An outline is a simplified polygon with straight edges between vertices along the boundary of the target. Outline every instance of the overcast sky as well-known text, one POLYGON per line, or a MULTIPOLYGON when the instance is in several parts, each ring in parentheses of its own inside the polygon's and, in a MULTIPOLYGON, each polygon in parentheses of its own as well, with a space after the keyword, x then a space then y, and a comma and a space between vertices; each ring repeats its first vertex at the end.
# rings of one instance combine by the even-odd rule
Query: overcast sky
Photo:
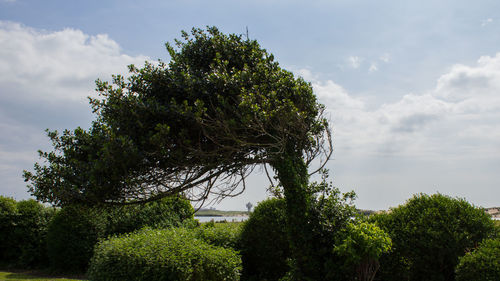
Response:
MULTIPOLYGON (((441 193, 455 197, 462 197, 479 206, 487 207, 500 206, 500 0, 462 1, 458 0, 384 1, 329 0, 321 1, 268 0, 241 1, 237 0, 119 1, 0 0, 0 195, 23 199, 30 197, 21 176, 23 169, 32 169, 33 163, 38 160, 37 149, 51 149, 44 129, 88 128, 93 117, 86 97, 94 94, 94 79, 110 80, 111 74, 126 73, 127 64, 142 65, 145 60, 169 59, 163 44, 180 37, 180 31, 194 27, 217 26, 224 32, 243 34, 248 26, 249 35, 275 56, 282 66, 312 82, 315 92, 328 111, 334 133, 335 153, 328 165, 334 185, 345 191, 355 190, 358 195, 356 206, 365 209, 384 209, 401 204, 415 193, 441 193)), ((236 198, 226 200, 216 207, 220 209, 245 209, 245 202, 255 203, 266 198, 267 182, 261 173, 252 177, 244 194, 236 198)))

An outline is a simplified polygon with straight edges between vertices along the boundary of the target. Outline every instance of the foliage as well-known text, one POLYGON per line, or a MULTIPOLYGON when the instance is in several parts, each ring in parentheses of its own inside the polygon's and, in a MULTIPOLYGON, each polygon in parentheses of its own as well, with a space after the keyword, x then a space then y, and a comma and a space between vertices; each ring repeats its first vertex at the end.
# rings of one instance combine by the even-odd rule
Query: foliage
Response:
POLYGON ((94 246, 97 242, 98 238, 102 237, 105 231, 105 221, 98 211, 83 206, 73 205, 66 207, 59 211, 51 222, 49 226, 47 243, 50 265, 53 270, 63 272, 83 272, 87 269, 89 260, 92 256, 94 246))
POLYGON ((48 165, 35 164, 33 172, 25 171, 24 176, 33 195, 39 199, 59 205, 82 202, 89 204, 105 203, 124 204, 153 201, 183 191, 190 199, 203 201, 211 194, 223 197, 236 194, 245 188, 245 178, 258 165, 271 165, 283 187, 286 202, 287 230, 297 279, 316 274, 313 227, 309 207, 313 198, 307 190, 309 178, 308 166, 320 154, 325 162, 331 154, 332 146, 328 124, 323 115, 324 107, 318 103, 309 83, 285 70, 255 40, 245 39, 238 35, 225 35, 213 26, 204 30, 194 28, 190 34, 183 32, 183 40, 176 41, 176 47, 166 44, 171 58, 168 64, 161 62, 154 64, 148 63, 141 69, 131 66, 128 80, 119 75, 113 77, 112 83, 97 81, 97 89, 101 97, 90 101, 97 118, 88 131, 78 128, 73 131, 66 130, 60 135, 55 131, 47 133, 53 142, 54 151, 39 153, 48 165))
POLYGON ((214 223, 210 222, 204 224, 199 227, 194 229, 196 238, 198 238, 204 241, 209 244, 217 246, 226 248, 239 249, 240 239, 241 234, 242 230, 242 223, 214 223))
POLYGON ((243 276, 248 279, 263 280, 277 280, 283 276, 289 269, 287 264, 287 260, 290 256, 290 252, 286 230, 286 221, 285 200, 275 198, 273 199, 268 199, 259 203, 249 217, 243 224, 241 235, 241 251, 243 267, 243 276))
POLYGON ((0 236, 1 262, 7 265, 31 268, 45 266, 47 261, 46 240, 47 227, 49 222, 55 213, 55 208, 46 207, 32 199, 17 202, 13 199, 0 196, 0 236))
POLYGON ((376 277, 383 281, 398 280, 408 280, 451 281, 455 280, 455 270, 459 257, 464 255, 467 250, 475 247, 479 242, 493 234, 494 230, 494 225, 490 217, 480 208, 473 206, 463 199, 456 199, 440 194, 429 195, 419 194, 408 200, 406 204, 393 209, 387 214, 375 215, 371 219, 390 235, 393 243, 393 249, 390 254, 382 256, 380 274, 376 277))
POLYGON ((12 230, 15 228, 16 224, 17 210, 16 201, 12 198, 0 196, 0 263, 6 263, 15 259, 16 259, 18 253, 17 248, 17 244, 15 240, 14 234, 12 230))
MULTIPOLYGON (((260 202, 243 226, 241 241, 241 251, 244 268, 244 277, 253 280, 277 280, 286 275, 287 279, 318 280, 348 280, 352 273, 349 268, 344 267, 344 258, 334 251, 334 247, 345 238, 347 228, 352 222, 356 211, 352 204, 355 194, 351 192, 342 195, 339 190, 326 181, 327 177, 325 172, 322 181, 310 184, 306 191, 311 199, 308 204, 307 209, 309 220, 297 234, 305 237, 309 249, 304 254, 307 264, 298 270, 292 254, 288 238, 290 234, 287 230, 287 200, 275 198, 260 202)), ((277 195, 283 192, 278 190, 277 195)))
POLYGON ((456 269, 456 281, 495 281, 500 280, 500 239, 496 239, 487 239, 482 242, 481 243, 478 248, 473 251, 467 253, 465 256, 461 257, 456 269))
POLYGON ((222 280, 239 280, 241 261, 236 251, 211 245, 195 237, 193 231, 183 228, 173 228, 164 230, 144 229, 138 232, 104 240, 97 245, 88 273, 89 279, 97 281, 102 280, 108 281, 119 280, 211 280, 217 281, 222 280))
POLYGON ((113 77, 112 83, 97 81, 97 89, 102 98, 90 100, 97 117, 88 131, 78 128, 73 131, 66 130, 61 135, 56 132, 47 132, 53 143, 54 151, 39 153, 50 165, 35 164, 34 173, 26 171, 24 177, 30 184, 30 190, 38 199, 61 205, 74 202, 103 203, 153 200, 187 190, 192 197, 204 199, 211 190, 220 195, 231 193, 255 165, 281 161, 284 149, 301 160, 303 153, 309 157, 307 164, 318 154, 327 125, 321 115, 323 108, 316 100, 309 83, 280 68, 278 63, 255 40, 245 39, 238 35, 226 35, 213 27, 206 30, 193 29, 191 34, 183 33, 183 41, 176 41, 176 47, 166 44, 171 58, 169 63, 148 63, 142 68, 131 66, 128 80, 119 75, 113 77), (193 190, 199 186, 201 193, 197 197, 193 190))
MULTIPOLYGON (((328 280, 350 280, 352 273, 344 268, 344 258, 333 251, 334 247, 340 243, 345 238, 346 230, 350 223, 355 222, 356 210, 352 203, 356 196, 354 192, 341 193, 338 188, 333 187, 331 183, 327 181, 328 177, 327 171, 322 171, 322 181, 311 184, 308 189, 312 200, 308 208, 309 218, 308 223, 310 231, 303 229, 301 235, 308 236, 310 251, 309 258, 309 270, 308 277, 312 280, 321 280, 326 278, 328 280)), ((292 279, 301 279, 292 275, 292 279)))
POLYGON ((356 224, 352 223, 348 224, 345 237, 340 244, 335 246, 334 251, 341 256, 345 258, 345 266, 349 269, 354 267, 358 281, 372 281, 379 267, 378 259, 381 255, 389 251, 392 243, 387 233, 382 230, 372 223, 361 222, 356 224))
POLYGON ((35 267, 46 266, 47 262, 46 237, 49 223, 56 213, 55 209, 50 207, 46 207, 32 199, 19 201, 17 204, 18 216, 17 221, 17 225, 14 231, 17 238, 17 242, 19 246, 19 256, 18 265, 26 267, 35 267))
POLYGON ((51 223, 49 230, 48 249, 51 266, 54 270, 65 272, 83 272, 87 270, 89 261, 92 256, 94 246, 98 240, 110 235, 130 232, 146 226, 152 227, 163 228, 178 226, 192 219, 193 208, 187 200, 176 197, 168 197, 158 201, 140 205, 120 206, 112 208, 92 208, 82 205, 73 205, 65 207, 60 211, 51 223))
POLYGON ((179 226, 183 222, 193 219, 194 209, 188 200, 178 196, 173 196, 160 199, 160 200, 140 205, 115 206, 103 209, 107 216, 105 235, 120 234, 134 231, 145 226, 156 228, 166 228, 175 226, 179 226))

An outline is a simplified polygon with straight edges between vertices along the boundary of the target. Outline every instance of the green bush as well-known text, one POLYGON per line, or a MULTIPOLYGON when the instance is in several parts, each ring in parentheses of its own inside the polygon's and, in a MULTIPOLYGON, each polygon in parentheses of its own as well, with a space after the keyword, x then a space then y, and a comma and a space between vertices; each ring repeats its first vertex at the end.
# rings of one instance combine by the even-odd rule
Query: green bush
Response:
POLYGON ((274 198, 260 202, 255 208, 248 218, 243 224, 241 235, 241 251, 243 267, 243 276, 245 279, 260 280, 277 280, 283 276, 289 269, 287 264, 287 260, 290 256, 290 252, 286 230, 285 200, 274 198))
POLYGON ((360 222, 358 223, 350 223, 347 228, 345 236, 341 243, 335 246, 334 251, 340 256, 344 258, 344 270, 356 276, 356 281, 372 281, 379 267, 379 257, 390 250, 392 243, 389 235, 372 223, 360 222))
POLYGON ((455 268, 458 263, 458 259, 465 254, 466 250, 473 248, 481 241, 494 233, 494 223, 482 208, 475 207, 462 199, 455 199, 440 194, 430 195, 419 194, 407 201, 405 205, 392 209, 390 213, 372 216, 371 220, 376 223, 390 235, 393 243, 393 251, 381 258, 381 268, 377 279, 386 281, 399 280, 455 281, 455 268))
POLYGON ((141 205, 133 205, 116 207, 103 210, 107 217, 106 235, 121 234, 130 232, 148 226, 154 228, 165 228, 179 226, 181 222, 193 219, 194 210, 189 201, 179 197, 167 197, 162 199, 141 205))
POLYGON ((18 266, 27 267, 44 267, 48 265, 47 258, 47 239, 48 225, 56 213, 55 209, 51 207, 46 207, 31 198, 30 200, 25 200, 17 202, 17 209, 18 213, 17 224, 14 230, 19 249, 18 266))
POLYGON ((18 252, 16 248, 17 243, 15 241, 13 229, 15 228, 16 224, 17 210, 16 201, 12 198, 0 196, 0 264, 6 264, 17 258, 18 252))
POLYGON ((483 241, 478 248, 462 257, 461 257, 456 269, 456 281, 496 281, 500 280, 500 239, 488 239, 483 241))
POLYGON ((90 266, 88 274, 90 280, 96 281, 131 280, 212 280, 216 281, 223 280, 239 280, 241 265, 241 260, 236 251, 211 245, 195 237, 195 233, 191 229, 181 228, 171 228, 162 230, 144 229, 135 233, 125 235, 100 242, 96 247, 90 266))
POLYGON ((76 205, 64 207, 50 224, 48 236, 48 250, 51 267, 54 271, 71 272, 85 272, 88 268, 88 264, 93 254, 93 249, 98 240, 112 235, 130 232, 146 226, 158 228, 163 228, 181 225, 184 221, 193 220, 193 209, 188 200, 172 197, 141 205, 134 205, 100 209, 76 205))
POLYGON ((99 238, 103 236, 105 228, 105 222, 97 210, 93 210, 83 206, 74 205, 65 207, 59 211, 51 222, 49 228, 47 242, 49 259, 52 270, 63 272, 84 272, 88 267, 88 263, 93 253, 93 248, 99 238))
MULTIPOLYGON (((345 238, 347 226, 354 221, 355 209, 351 203, 355 196, 353 192, 342 194, 327 181, 325 176, 322 181, 313 183, 309 186, 307 192, 311 193, 311 200, 308 204, 309 220, 308 225, 303 228, 300 233, 311 247, 307 255, 308 278, 312 280, 349 280, 352 276, 352 270, 345 266, 345 258, 334 251, 335 246, 345 238)), ((301 277, 295 275, 295 265, 291 257, 288 238, 286 210, 286 203, 284 199, 273 198, 260 203, 244 224, 241 236, 241 250, 243 266, 243 278, 249 280, 278 280, 282 278, 286 280, 294 280, 301 277)), ((278 189, 273 192, 280 197, 280 190, 278 189)))
POLYGON ((16 202, 14 199, 0 196, 0 263, 6 266, 14 266, 32 268, 45 266, 47 261, 46 242, 47 225, 55 213, 55 208, 46 207, 32 199, 16 202))
POLYGON ((239 249, 241 232, 243 223, 232 222, 228 223, 216 223, 210 222, 201 225, 201 226, 194 229, 196 237, 208 243, 209 244, 226 248, 239 249))

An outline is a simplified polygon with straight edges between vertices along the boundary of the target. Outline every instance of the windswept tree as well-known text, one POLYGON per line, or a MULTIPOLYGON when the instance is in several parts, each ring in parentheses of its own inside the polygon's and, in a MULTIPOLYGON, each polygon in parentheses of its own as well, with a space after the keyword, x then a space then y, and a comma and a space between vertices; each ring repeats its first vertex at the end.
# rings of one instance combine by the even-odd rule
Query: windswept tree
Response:
POLYGON ((119 75, 113 76, 112 83, 97 80, 97 89, 101 97, 89 100, 96 117, 90 129, 65 130, 62 134, 47 132, 53 143, 54 151, 39 153, 46 163, 35 163, 34 172, 25 172, 24 177, 32 194, 40 200, 58 205, 75 203, 100 204, 131 204, 151 201, 183 192, 190 200, 204 202, 210 195, 219 198, 239 195, 245 189, 245 179, 257 166, 270 166, 277 176, 287 202, 288 231, 295 260, 297 279, 307 275, 308 236, 303 233, 308 226, 308 205, 311 199, 307 190, 310 173, 308 169, 313 160, 323 163, 329 158, 332 150, 328 124, 323 115, 323 106, 318 103, 309 83, 281 68, 271 55, 255 41, 238 35, 226 35, 213 27, 206 30, 193 29, 191 34, 183 32, 183 40, 176 40, 174 45, 166 45, 171 58, 169 62, 146 63, 143 68, 129 66, 130 74, 128 78, 119 75))

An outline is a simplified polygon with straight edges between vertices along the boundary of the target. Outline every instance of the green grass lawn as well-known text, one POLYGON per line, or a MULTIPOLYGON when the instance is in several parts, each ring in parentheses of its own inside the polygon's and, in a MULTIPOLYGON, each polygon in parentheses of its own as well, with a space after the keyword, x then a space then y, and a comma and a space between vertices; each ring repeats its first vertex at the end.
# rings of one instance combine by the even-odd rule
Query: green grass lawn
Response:
POLYGON ((46 276, 46 275, 41 276, 41 275, 29 272, 12 272, 0 271, 0 281, 5 281, 16 280, 20 281, 24 280, 37 281, 51 281, 55 280, 62 281, 77 281, 82 279, 71 279, 55 277, 46 276))

